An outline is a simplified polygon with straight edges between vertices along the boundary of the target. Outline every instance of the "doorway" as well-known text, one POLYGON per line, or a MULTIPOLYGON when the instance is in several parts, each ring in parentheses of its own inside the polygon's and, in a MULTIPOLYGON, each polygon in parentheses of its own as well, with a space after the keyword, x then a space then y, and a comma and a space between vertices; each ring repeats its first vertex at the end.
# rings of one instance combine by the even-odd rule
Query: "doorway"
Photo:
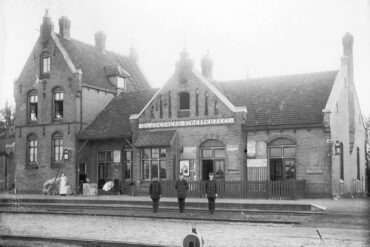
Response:
POLYGON ((283 180, 283 164, 282 159, 270 159, 270 180, 283 180))
POLYGON ((213 172, 213 160, 203 160, 202 163, 203 163, 202 178, 204 180, 209 180, 209 173, 213 172))

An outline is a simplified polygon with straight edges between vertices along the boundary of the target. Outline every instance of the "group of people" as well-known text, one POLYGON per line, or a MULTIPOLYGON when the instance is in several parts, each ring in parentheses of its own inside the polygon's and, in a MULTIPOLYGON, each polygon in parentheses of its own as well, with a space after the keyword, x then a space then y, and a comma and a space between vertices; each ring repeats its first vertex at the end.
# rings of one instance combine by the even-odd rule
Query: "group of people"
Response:
MULTIPOLYGON (((189 188, 188 182, 184 178, 183 173, 179 173, 179 178, 176 182, 175 187, 177 194, 179 208, 179 212, 182 213, 185 211, 185 199, 187 195, 189 188)), ((205 190, 206 196, 208 200, 208 204, 209 214, 213 214, 215 210, 215 202, 217 195, 217 185, 214 179, 213 173, 209 173, 209 180, 207 180, 205 186, 205 190)), ((159 207, 159 201, 162 194, 162 190, 160 181, 155 177, 150 184, 149 189, 149 193, 151 198, 153 202, 153 212, 157 214, 159 207)))

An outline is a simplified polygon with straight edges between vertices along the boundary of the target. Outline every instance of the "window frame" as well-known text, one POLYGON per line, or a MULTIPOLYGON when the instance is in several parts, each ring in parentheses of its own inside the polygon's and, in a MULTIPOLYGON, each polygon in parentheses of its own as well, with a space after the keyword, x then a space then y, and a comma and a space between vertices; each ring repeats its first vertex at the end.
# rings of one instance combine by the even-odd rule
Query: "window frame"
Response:
POLYGON ((152 179, 152 163, 153 161, 157 163, 157 175, 159 180, 166 180, 168 176, 167 175, 167 148, 163 147, 146 147, 141 149, 140 153, 141 157, 140 168, 141 172, 140 176, 141 180, 147 181, 152 179), (148 162, 149 168, 148 178, 144 178, 144 163, 148 162), (161 163, 164 163, 165 168, 166 172, 166 177, 161 177, 161 163), (158 150, 158 157, 153 157, 153 150, 158 150), (145 158, 146 149, 147 150, 149 150, 149 157, 145 158), (162 151, 163 150, 164 150, 166 155, 163 157, 161 157, 162 151))
POLYGON ((123 158, 124 158, 123 161, 124 177, 124 181, 132 181, 133 179, 133 150, 131 149, 126 149, 122 152, 124 153, 123 158), (129 177, 127 177, 127 166, 131 167, 130 168, 129 177), (130 153, 130 159, 127 159, 127 153, 130 153))
POLYGON ((51 144, 51 160, 52 158, 51 163, 53 165, 59 165, 61 162, 63 156, 64 146, 64 141, 63 134, 60 133, 60 132, 56 132, 52 135, 51 144), (56 142, 57 140, 59 141, 59 145, 57 147, 59 147, 59 151, 58 156, 59 156, 59 160, 56 160, 56 142))
MULTIPOLYGON (((297 147, 296 142, 288 138, 284 137, 279 137, 269 142, 268 149, 269 170, 269 173, 271 173, 271 164, 271 160, 281 160, 283 174, 282 175, 282 180, 296 180, 296 175, 297 165, 296 161, 297 147), (289 177, 290 178, 287 178, 287 174, 286 172, 288 167, 286 163, 289 161, 293 161, 294 165, 294 171, 293 178, 289 177), (294 154, 292 157, 291 155, 287 156, 285 154, 285 149, 291 149, 289 148, 294 148, 294 154), (290 143, 288 144, 272 144, 279 139, 284 139, 289 141, 285 143, 290 143), (271 148, 272 149, 280 149, 280 155, 274 156, 272 156, 271 148)), ((271 174, 270 175, 270 181, 271 179, 271 174)))
MULTIPOLYGON (((53 121, 63 121, 64 119, 64 91, 61 87, 57 87, 53 89, 52 93, 53 97, 52 98, 53 102, 52 103, 52 117, 53 121), (57 117, 57 112, 56 107, 58 102, 59 108, 61 107, 62 108, 61 113, 62 113, 60 118, 57 117), (58 95, 61 94, 62 98, 61 100, 59 99, 57 99, 57 95, 58 95), (60 103, 61 105, 61 106, 59 105, 60 103)), ((60 109, 59 112, 60 114, 60 109)))
POLYGON ((36 90, 32 90, 28 93, 27 98, 27 118, 28 122, 35 123, 37 123, 39 118, 38 117, 38 92, 36 90), (36 119, 34 120, 32 119, 31 110, 31 109, 33 105, 35 105, 36 115, 36 119), (35 97, 36 98, 36 102, 31 102, 31 99, 35 97))
POLYGON ((126 90, 127 87, 126 82, 127 84, 126 79, 127 78, 120 76, 116 76, 116 85, 117 89, 126 90), (119 86, 119 81, 122 80, 123 84, 123 86, 122 88, 120 84, 119 86))
POLYGON ((36 135, 34 134, 29 134, 26 140, 27 144, 26 161, 26 165, 29 167, 36 167, 38 163, 38 143, 38 139, 36 135), (31 154, 32 153, 33 158, 31 161, 31 154), (31 142, 33 142, 33 145, 31 146, 31 142), (31 147, 32 149, 33 150, 31 153, 31 147))
POLYGON ((46 78, 50 76, 51 66, 51 57, 49 53, 47 52, 45 52, 40 55, 40 78, 46 78), (44 70, 45 68, 45 61, 46 63, 46 71, 44 70))

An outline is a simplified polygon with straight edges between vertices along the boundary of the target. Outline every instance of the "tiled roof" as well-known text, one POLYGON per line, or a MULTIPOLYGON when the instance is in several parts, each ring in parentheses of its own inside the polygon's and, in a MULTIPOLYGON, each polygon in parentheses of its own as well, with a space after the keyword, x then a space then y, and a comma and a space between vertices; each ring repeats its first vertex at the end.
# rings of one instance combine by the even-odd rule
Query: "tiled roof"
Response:
POLYGON ((142 147, 161 146, 171 146, 172 143, 171 143, 174 138, 174 136, 176 132, 176 130, 148 130, 150 131, 145 131, 141 133, 141 134, 134 145, 136 146, 134 147, 142 147))
POLYGON ((328 71, 322 72, 281 76, 242 80, 226 82, 214 82, 215 84, 235 106, 247 106, 247 113, 246 126, 267 126, 293 124, 317 124, 322 123, 323 119, 322 111, 325 107, 338 71, 328 71))
POLYGON ((6 152, 6 145, 13 144, 15 141, 15 137, 13 134, 12 136, 6 137, 1 137, 0 140, 0 154, 2 154, 6 152))
POLYGON ((58 37, 73 63, 76 67, 81 69, 83 73, 82 77, 83 83, 106 89, 114 90, 114 86, 110 83, 105 75, 104 67, 109 66, 119 66, 131 76, 128 78, 128 82, 132 85, 135 90, 143 90, 151 88, 137 64, 127 57, 108 51, 102 52, 95 47, 73 39, 66 39, 57 34, 58 37))
POLYGON ((130 131, 131 131, 129 120, 130 115, 139 113, 140 111, 146 104, 154 94, 157 89, 153 89, 149 90, 132 92, 124 92, 112 99, 110 103, 103 109, 92 123, 84 130, 78 135, 78 139, 95 139, 114 138, 127 137, 131 135, 130 131))

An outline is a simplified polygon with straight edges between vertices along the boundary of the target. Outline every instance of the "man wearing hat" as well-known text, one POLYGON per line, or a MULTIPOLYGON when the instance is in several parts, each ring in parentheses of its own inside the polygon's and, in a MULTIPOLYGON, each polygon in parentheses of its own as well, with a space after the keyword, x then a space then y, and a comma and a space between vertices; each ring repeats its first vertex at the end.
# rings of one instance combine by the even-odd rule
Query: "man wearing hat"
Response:
POLYGON ((187 192, 189 188, 187 181, 184 178, 183 174, 181 172, 179 175, 179 180, 176 181, 175 188, 177 191, 177 196, 178 200, 179 208, 180 213, 183 213, 185 209, 185 199, 187 195, 187 192))
POLYGON ((158 180, 156 176, 153 176, 152 181, 150 184, 149 191, 150 196, 153 202, 153 213, 158 213, 159 203, 160 198, 162 193, 161 184, 159 180, 158 180))
POLYGON ((210 180, 206 181, 205 189, 208 200, 209 213, 212 214, 214 213, 215 209, 215 200, 217 196, 217 186, 215 180, 212 178, 214 177, 213 173, 209 173, 209 179, 210 180))

